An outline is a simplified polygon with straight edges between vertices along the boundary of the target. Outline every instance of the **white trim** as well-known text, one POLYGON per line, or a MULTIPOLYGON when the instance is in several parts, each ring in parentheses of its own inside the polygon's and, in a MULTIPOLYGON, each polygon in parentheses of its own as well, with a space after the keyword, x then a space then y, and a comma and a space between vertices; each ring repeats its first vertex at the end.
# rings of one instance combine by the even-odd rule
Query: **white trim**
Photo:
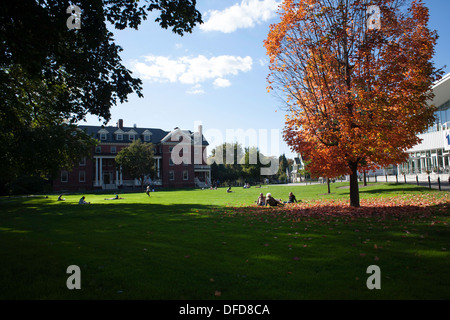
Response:
MULTIPOLYGON (((171 142, 174 143, 179 143, 179 137, 183 137, 187 139, 188 141, 188 143, 192 143, 192 139, 190 134, 188 134, 188 131, 179 129, 175 129, 164 137, 161 141, 161 143, 167 143, 171 142), (173 140, 171 139, 172 137, 177 138, 178 136, 178 139, 173 140)), ((181 141, 186 143, 185 139, 181 139, 181 141)))

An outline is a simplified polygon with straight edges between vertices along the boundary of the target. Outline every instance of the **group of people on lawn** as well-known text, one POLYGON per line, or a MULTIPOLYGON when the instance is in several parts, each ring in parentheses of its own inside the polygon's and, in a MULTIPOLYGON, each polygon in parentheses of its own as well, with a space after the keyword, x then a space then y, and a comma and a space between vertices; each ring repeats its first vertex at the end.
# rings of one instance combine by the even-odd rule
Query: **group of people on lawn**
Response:
POLYGON ((290 203, 296 203, 298 202, 295 196, 291 191, 289 194, 289 200, 287 201, 282 202, 282 200, 280 199, 276 199, 272 197, 271 193, 267 193, 265 197, 263 193, 262 194, 261 192, 256 202, 258 206, 275 206, 282 205, 290 203))
MULTIPOLYGON (((257 206, 275 206, 293 203, 297 203, 298 202, 295 196, 291 191, 289 195, 288 201, 284 201, 284 202, 280 199, 276 199, 272 197, 271 193, 267 193, 264 197, 264 194, 262 193, 261 192, 256 202, 257 206)), ((86 196, 81 196, 83 197, 79 200, 79 204, 90 204, 90 202, 86 202, 85 197, 86 196)), ((113 198, 109 198, 104 200, 111 200, 122 199, 117 195, 113 198)), ((58 201, 63 201, 66 199, 62 198, 62 194, 58 196, 58 201)), ((146 191, 146 192, 149 197, 150 195, 150 191, 148 187, 146 191)), ((232 192, 230 186, 227 190, 227 192, 232 192)))

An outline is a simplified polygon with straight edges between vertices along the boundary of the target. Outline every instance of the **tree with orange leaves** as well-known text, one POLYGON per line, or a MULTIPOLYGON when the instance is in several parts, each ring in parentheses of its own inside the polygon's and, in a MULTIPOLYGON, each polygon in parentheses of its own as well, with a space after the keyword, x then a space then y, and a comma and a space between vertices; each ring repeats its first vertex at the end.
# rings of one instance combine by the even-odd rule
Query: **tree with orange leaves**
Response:
POLYGON ((421 0, 285 0, 280 7, 281 22, 272 26, 264 44, 270 59, 269 89, 277 92, 286 104, 287 111, 284 138, 293 151, 304 155, 311 160, 308 170, 315 176, 336 177, 342 175, 350 175, 350 206, 359 207, 358 171, 378 168, 403 162, 407 157, 406 150, 419 142, 417 135, 433 123, 435 108, 429 104, 433 96, 431 86, 441 73, 432 63, 437 34, 428 28, 429 12, 421 0), (373 8, 380 13, 378 17, 372 15, 373 8))

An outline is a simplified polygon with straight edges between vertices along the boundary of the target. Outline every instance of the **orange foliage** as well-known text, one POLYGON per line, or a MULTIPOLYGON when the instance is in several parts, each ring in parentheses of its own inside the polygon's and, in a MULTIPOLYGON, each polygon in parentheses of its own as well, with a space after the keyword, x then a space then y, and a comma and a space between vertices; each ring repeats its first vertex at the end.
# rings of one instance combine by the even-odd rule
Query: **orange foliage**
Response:
POLYGON ((311 160, 308 170, 315 176, 334 177, 347 174, 355 174, 356 170, 369 169, 400 163, 406 160, 406 150, 419 142, 417 135, 433 123, 435 108, 427 104, 432 98, 431 86, 441 73, 434 69, 432 61, 437 35, 428 28, 428 10, 420 0, 410 1, 408 7, 395 7, 398 1, 390 0, 367 1, 363 0, 351 0, 346 3, 341 0, 285 0, 280 7, 280 22, 271 26, 269 34, 264 44, 270 59, 269 90, 275 90, 285 99, 287 110, 284 138, 293 151, 301 153, 311 160), (368 4, 377 4, 381 10, 381 30, 367 30, 367 8, 368 4))

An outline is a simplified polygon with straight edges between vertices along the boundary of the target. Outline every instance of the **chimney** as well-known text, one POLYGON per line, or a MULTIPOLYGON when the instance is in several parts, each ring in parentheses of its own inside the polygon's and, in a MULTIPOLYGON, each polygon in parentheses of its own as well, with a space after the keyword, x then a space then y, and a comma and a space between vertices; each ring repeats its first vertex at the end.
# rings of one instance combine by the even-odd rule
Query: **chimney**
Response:
POLYGON ((200 141, 202 141, 202 125, 198 125, 198 133, 200 141))
POLYGON ((123 119, 119 119, 117 123, 118 128, 123 129, 123 119))

